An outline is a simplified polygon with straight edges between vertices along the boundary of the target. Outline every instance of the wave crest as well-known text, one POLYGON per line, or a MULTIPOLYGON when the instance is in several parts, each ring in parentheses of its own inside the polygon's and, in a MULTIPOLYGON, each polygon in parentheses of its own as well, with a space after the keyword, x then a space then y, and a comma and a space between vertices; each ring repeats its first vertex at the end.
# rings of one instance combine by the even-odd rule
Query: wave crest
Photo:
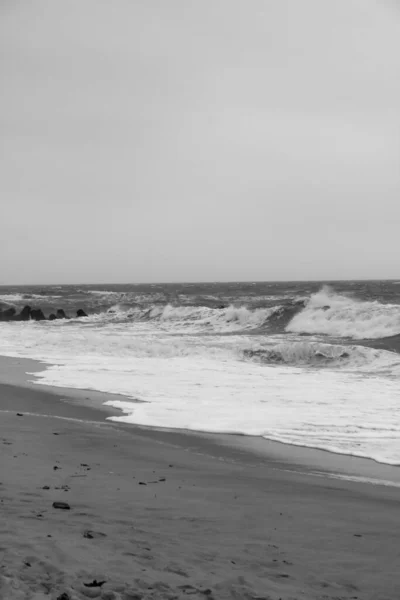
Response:
POLYGON ((317 293, 311 296, 303 310, 293 317, 286 327, 287 332, 296 333, 319 334, 337 337, 344 337, 356 339, 374 339, 388 337, 400 333, 400 305, 382 304, 376 301, 360 301, 348 296, 336 294, 331 288, 325 286, 317 293))

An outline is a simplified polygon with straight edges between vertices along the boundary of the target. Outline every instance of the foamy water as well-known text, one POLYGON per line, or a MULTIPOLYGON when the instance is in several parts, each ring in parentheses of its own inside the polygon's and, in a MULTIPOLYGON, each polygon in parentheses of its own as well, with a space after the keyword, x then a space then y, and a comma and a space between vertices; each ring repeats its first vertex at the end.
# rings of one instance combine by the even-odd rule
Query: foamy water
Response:
MULTIPOLYGON (((1 322, 0 354, 38 359, 48 363, 48 368, 35 376, 38 382, 47 385, 90 389, 120 394, 127 400, 109 402, 122 412, 115 420, 141 425, 261 436, 286 443, 314 447, 341 453, 368 457, 391 464, 400 464, 400 354, 357 344, 360 336, 375 338, 389 331, 396 333, 400 307, 394 304, 353 298, 324 289, 308 298, 305 304, 281 306, 284 294, 276 295, 276 305, 258 306, 264 302, 271 304, 271 297, 266 294, 252 295, 247 305, 223 304, 217 307, 199 305, 153 304, 142 291, 134 296, 124 293, 125 303, 112 304, 119 291, 107 290, 109 309, 81 320, 19 323, 1 322), (287 324, 284 310, 297 311, 290 319, 287 324), (277 330, 282 318, 282 331, 277 330), (345 336, 353 339, 340 342, 345 336)), ((219 295, 208 294, 207 302, 221 302, 219 295)), ((94 289, 91 296, 101 296, 101 290, 94 289)), ((156 291, 158 301, 162 292, 156 291)))

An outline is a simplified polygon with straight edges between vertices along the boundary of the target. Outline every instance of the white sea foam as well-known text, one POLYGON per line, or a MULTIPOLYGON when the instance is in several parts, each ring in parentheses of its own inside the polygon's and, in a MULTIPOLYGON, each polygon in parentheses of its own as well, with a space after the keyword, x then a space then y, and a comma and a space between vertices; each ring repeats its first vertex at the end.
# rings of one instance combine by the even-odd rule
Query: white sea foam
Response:
POLYGON ((91 389, 125 395, 127 401, 111 403, 124 412, 116 420, 142 425, 263 436, 286 443, 317 447, 341 453, 370 457, 382 462, 400 464, 400 371, 398 355, 380 350, 344 346, 337 350, 316 340, 305 341, 291 335, 262 338, 246 335, 226 335, 172 334, 165 330, 163 320, 127 323, 110 322, 97 323, 89 319, 84 322, 1 323, 0 354, 36 358, 48 363, 48 368, 36 376, 41 384, 91 389), (280 351, 285 363, 272 366, 243 355, 248 352, 280 351), (311 360, 318 352, 333 358, 333 367, 315 368, 311 360), (344 368, 340 364, 342 351, 348 354, 344 368), (312 368, 295 366, 297 360, 301 365, 311 361, 312 368))
POLYGON ((293 318, 286 328, 288 332, 319 334, 341 337, 349 337, 355 339, 376 339, 400 334, 400 305, 382 304, 376 301, 359 301, 346 296, 337 294, 326 287, 319 292, 311 296, 305 308, 293 318))

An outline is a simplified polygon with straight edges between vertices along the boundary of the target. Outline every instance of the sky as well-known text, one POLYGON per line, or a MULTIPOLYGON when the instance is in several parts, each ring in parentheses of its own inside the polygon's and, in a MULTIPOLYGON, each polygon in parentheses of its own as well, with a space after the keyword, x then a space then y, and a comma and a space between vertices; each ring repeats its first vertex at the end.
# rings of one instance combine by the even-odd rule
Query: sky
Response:
POLYGON ((1 0, 0 9, 0 284, 122 282, 400 278, 400 2, 394 0, 63 0, 1 0))

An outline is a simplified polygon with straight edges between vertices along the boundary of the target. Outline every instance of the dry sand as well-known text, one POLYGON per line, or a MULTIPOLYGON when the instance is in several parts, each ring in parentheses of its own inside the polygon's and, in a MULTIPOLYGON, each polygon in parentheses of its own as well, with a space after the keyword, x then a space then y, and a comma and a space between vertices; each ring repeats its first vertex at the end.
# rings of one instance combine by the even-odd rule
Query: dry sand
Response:
MULTIPOLYGON (((176 432, 145 430, 106 422, 104 409, 95 408, 92 393, 84 392, 92 401, 88 408, 71 401, 71 391, 29 387, 20 372, 28 363, 15 359, 2 360, 0 395, 0 598, 5 600, 24 599, 76 599, 95 598, 126 600, 151 599, 224 599, 387 600, 400 598, 400 488, 312 476, 305 464, 305 455, 293 448, 288 452, 257 452, 245 444, 227 443, 227 436, 199 436, 176 432), (69 503, 70 510, 53 508, 53 501, 69 503)), ((372 472, 384 479, 398 470, 372 465, 372 472)))

